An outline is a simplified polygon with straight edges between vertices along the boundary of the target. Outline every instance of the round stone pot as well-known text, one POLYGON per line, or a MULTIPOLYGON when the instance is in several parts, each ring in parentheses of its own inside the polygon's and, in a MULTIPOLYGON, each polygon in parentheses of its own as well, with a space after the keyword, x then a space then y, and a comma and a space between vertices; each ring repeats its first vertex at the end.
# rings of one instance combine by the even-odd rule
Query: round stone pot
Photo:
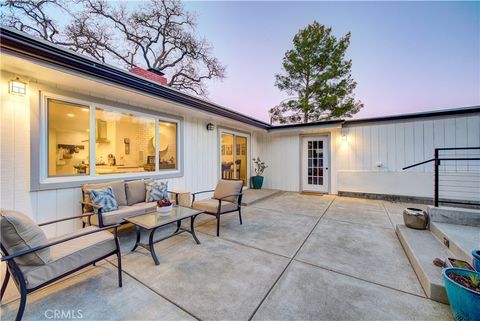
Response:
POLYGON ((428 225, 428 214, 424 211, 422 209, 414 208, 406 208, 403 212, 403 216, 405 225, 410 228, 422 230, 426 229, 428 225))

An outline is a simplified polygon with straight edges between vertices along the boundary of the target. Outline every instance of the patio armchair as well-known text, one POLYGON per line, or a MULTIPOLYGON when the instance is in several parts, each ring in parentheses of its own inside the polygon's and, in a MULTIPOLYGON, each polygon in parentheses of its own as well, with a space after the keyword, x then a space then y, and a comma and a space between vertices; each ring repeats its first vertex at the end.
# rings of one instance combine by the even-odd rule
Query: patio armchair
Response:
POLYGON ((243 180, 220 180, 217 184, 215 190, 209 190, 198 192, 192 194, 192 208, 203 211, 206 214, 215 216, 217 220, 217 224, 216 235, 219 236, 220 226, 220 217, 221 215, 238 211, 239 215, 240 224, 242 224, 241 208, 243 183, 243 180), (213 193, 213 197, 210 199, 195 200, 197 195, 205 193, 213 193))
POLYGON ((27 295, 54 282, 110 256, 116 254, 118 263, 118 285, 122 288, 122 278, 121 255, 117 231, 119 224, 101 228, 90 226, 68 234, 48 239, 40 227, 73 219, 81 219, 94 214, 89 214, 65 218, 40 224, 36 224, 24 214, 11 210, 1 210, 1 261, 6 263, 7 270, 1 289, 0 300, 2 300, 11 276, 20 293, 20 303, 15 321, 21 321, 25 309, 27 295), (106 230, 113 229, 114 235, 106 230))

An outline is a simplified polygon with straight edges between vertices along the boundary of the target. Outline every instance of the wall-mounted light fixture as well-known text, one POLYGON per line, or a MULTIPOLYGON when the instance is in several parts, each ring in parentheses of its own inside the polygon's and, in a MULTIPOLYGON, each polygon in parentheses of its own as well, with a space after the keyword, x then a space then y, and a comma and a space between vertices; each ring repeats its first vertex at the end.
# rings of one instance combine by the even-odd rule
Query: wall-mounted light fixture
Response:
POLYGON ((207 131, 213 131, 215 126, 214 125, 213 123, 208 123, 206 126, 207 131))
POLYGON ((341 133, 341 138, 342 142, 347 142, 348 140, 348 129, 346 128, 342 128, 341 133))
POLYGON ((9 93, 12 94, 24 96, 26 93, 26 82, 21 81, 19 77, 18 77, 15 79, 10 81, 9 84, 9 93))

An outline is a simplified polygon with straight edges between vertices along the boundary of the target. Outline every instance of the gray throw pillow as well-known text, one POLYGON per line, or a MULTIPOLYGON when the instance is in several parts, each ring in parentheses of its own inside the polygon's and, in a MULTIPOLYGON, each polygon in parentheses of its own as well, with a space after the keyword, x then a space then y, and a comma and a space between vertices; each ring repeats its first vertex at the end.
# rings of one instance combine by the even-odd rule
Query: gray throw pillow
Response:
MULTIPOLYGON (((1 243, 9 254, 13 254, 28 249, 43 245, 48 244, 48 240, 42 229, 36 224, 26 215, 17 211, 1 209, 0 211, 1 239, 1 243)), ((47 263, 51 260, 50 255, 50 248, 47 248, 37 251, 15 258, 15 262, 20 265, 43 265, 47 263)))
POLYGON ((168 182, 154 181, 146 184, 146 202, 150 202, 157 201, 165 199, 168 199, 168 182))
POLYGON ((127 198, 127 205, 130 206, 138 203, 145 202, 146 196, 146 190, 145 181, 143 180, 136 180, 132 181, 126 182, 125 186, 127 198))

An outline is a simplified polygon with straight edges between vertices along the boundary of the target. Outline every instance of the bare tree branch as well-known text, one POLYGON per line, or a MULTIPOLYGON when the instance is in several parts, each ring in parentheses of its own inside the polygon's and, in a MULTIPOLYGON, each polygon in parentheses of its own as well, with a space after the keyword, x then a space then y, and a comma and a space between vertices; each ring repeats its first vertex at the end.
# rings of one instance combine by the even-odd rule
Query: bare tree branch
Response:
POLYGON ((185 10, 180 1, 152 0, 133 9, 129 9, 120 3, 113 4, 104 0, 76 0, 68 2, 64 0, 8 0, 1 4, 2 12, 1 17, 2 23, 60 45, 64 45, 77 52, 88 55, 100 61, 110 63, 120 63, 127 68, 135 67, 153 68, 166 74, 169 79, 168 86, 202 96, 207 96, 206 81, 210 79, 223 79, 225 75, 225 68, 212 54, 212 46, 205 40, 195 36, 196 21, 195 16, 185 10), (48 15, 53 10, 60 10, 68 14, 71 18, 67 25, 62 28, 48 15))

